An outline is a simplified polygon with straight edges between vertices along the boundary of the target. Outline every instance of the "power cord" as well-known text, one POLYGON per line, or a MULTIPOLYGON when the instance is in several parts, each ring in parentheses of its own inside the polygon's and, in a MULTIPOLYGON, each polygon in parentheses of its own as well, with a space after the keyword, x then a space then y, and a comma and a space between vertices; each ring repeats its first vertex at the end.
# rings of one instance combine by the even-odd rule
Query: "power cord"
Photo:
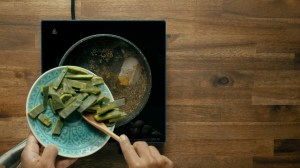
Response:
POLYGON ((75 0, 71 0, 71 19, 74 20, 75 20, 75 0))

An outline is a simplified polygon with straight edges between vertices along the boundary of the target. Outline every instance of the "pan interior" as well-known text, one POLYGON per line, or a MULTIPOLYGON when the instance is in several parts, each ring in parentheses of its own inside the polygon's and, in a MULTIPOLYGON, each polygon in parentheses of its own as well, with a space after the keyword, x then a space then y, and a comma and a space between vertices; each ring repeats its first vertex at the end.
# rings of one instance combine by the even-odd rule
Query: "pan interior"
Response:
POLYGON ((94 35, 85 38, 76 43, 66 52, 59 65, 73 65, 82 67, 87 69, 102 77, 112 93, 115 100, 125 97, 126 101, 126 105, 119 108, 128 114, 126 118, 116 123, 116 127, 126 124, 138 115, 143 108, 149 97, 151 88, 151 73, 149 65, 146 59, 140 50, 133 44, 127 40, 118 36, 112 35, 94 35), (129 58, 133 58, 138 61, 139 69, 139 76, 133 84, 125 85, 120 83, 119 77, 125 60, 129 58))

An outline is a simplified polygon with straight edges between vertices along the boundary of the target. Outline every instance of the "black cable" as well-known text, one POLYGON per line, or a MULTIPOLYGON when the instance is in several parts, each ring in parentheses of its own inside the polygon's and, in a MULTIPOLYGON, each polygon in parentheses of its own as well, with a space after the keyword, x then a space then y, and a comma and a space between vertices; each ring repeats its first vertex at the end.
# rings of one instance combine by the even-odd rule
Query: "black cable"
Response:
POLYGON ((74 20, 75 20, 75 0, 71 0, 71 19, 74 20))

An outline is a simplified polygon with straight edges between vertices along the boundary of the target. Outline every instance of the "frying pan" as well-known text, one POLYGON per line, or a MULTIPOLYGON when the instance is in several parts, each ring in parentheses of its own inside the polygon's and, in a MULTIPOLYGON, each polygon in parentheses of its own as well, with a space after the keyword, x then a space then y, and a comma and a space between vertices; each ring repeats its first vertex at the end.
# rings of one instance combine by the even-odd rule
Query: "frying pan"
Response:
POLYGON ((114 99, 125 98, 126 102, 125 106, 121 107, 120 109, 129 115, 116 123, 116 128, 127 123, 134 119, 141 111, 145 105, 150 95, 152 83, 151 70, 146 58, 138 47, 128 40, 120 36, 109 34, 96 34, 83 38, 74 44, 66 51, 59 64, 60 66, 65 65, 76 65, 87 69, 102 77, 112 93, 114 97, 114 99))

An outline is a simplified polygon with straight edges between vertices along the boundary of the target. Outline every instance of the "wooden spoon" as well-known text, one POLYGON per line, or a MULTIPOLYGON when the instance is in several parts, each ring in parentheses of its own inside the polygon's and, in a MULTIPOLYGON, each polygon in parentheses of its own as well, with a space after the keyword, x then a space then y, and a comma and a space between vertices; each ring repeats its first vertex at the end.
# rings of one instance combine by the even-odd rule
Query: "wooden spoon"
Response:
POLYGON ((103 122, 97 122, 93 117, 91 114, 87 114, 83 115, 82 113, 82 117, 88 122, 92 125, 106 134, 110 136, 118 142, 120 143, 120 137, 110 130, 108 128, 103 122))

